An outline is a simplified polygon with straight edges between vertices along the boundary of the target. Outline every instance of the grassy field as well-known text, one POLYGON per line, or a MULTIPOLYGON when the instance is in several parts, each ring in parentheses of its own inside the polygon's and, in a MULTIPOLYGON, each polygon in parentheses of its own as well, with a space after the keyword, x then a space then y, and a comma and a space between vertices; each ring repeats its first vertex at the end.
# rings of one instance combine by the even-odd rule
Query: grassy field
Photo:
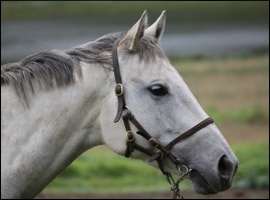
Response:
POLYGON ((230 144, 236 144, 240 142, 259 141, 264 141, 269 138, 268 132, 269 130, 269 55, 263 56, 215 59, 207 59, 195 61, 190 60, 177 63, 174 64, 201 105, 206 111, 211 116, 215 119, 215 122, 220 128, 230 144))
MULTIPOLYGON (((177 69, 191 89, 195 96, 207 113, 215 119, 215 122, 231 146, 239 160, 239 167, 233 187, 256 188, 269 188, 269 75, 269 55, 262 55, 260 56, 254 56, 214 59, 195 59, 173 60, 172 63, 177 69)), ((156 169, 140 161, 125 158, 117 155, 104 146, 100 146, 88 151, 82 155, 74 162, 44 190, 42 194, 55 193, 114 193, 156 191, 169 191, 169 185, 166 181, 164 176, 156 169)), ((191 182, 187 180, 181 183, 183 190, 191 188, 191 182)))

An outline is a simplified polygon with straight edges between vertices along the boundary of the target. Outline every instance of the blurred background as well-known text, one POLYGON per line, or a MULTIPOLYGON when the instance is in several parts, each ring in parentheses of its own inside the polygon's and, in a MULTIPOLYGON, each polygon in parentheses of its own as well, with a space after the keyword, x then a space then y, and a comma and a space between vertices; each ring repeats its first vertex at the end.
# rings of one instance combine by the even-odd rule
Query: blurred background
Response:
MULTIPOLYGON (((198 101, 208 114, 214 118, 217 125, 233 149, 239 160, 240 164, 232 189, 217 195, 204 196, 195 194, 192 190, 191 181, 185 180, 182 185, 184 197, 189 198, 269 198, 269 1, 232 1, 228 2, 198 1, 150 1, 129 2, 121 1, 94 1, 90 2, 82 1, 30 1, 1 1, 1 65, 10 62, 17 62, 31 54, 42 50, 59 49, 67 49, 96 39, 109 32, 127 31, 140 17, 144 10, 148 10, 149 24, 154 22, 163 10, 167 11, 166 28, 161 43, 166 54, 184 79, 198 101)), ((100 146, 86 152, 75 161, 61 174, 40 194, 38 198, 62 197, 67 198, 77 197, 96 198, 171 198, 170 187, 161 173, 157 170, 140 161, 120 157, 104 146, 100 146)))
POLYGON ((112 1, 94 2, 74 2, 70 1, 52 2, 41 1, 33 2, 16 2, 2 2, 1 11, 1 62, 16 60, 20 59, 31 53, 42 50, 54 48, 65 49, 91 41, 107 33, 121 31, 127 31, 139 18, 144 10, 147 9, 149 18, 149 24, 153 23, 163 10, 167 10, 167 18, 166 31, 162 41, 162 45, 168 56, 180 57, 195 56, 206 56, 210 57, 265 53, 269 51, 269 36, 268 38, 269 27, 268 23, 269 9, 268 2, 166 2, 116 2, 112 1))

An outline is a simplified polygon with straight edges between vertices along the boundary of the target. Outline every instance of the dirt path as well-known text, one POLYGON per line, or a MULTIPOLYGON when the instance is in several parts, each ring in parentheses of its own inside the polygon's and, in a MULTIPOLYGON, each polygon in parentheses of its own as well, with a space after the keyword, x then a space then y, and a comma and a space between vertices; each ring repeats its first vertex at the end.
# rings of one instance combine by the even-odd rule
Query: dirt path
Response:
MULTIPOLYGON (((43 194, 38 196, 37 199, 172 199, 172 192, 157 192, 153 193, 147 192, 149 193, 145 193, 119 194, 69 194, 45 195, 43 194)), ((269 199, 269 189, 229 189, 231 190, 225 192, 214 195, 199 195, 197 194, 192 191, 183 191, 184 198, 189 199, 269 199)))

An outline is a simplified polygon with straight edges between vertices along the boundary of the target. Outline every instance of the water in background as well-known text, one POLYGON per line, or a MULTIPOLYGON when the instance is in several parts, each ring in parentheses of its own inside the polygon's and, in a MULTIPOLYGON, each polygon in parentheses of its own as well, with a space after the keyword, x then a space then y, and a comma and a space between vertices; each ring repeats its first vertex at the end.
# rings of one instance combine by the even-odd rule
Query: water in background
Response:
MULTIPOLYGON (((96 39, 103 35, 110 32, 127 31, 136 21, 113 23, 110 21, 103 20, 102 23, 97 23, 94 19, 90 20, 85 18, 75 18, 77 19, 39 20, 32 20, 1 22, 1 63, 18 61, 31 54, 42 50, 59 49, 66 49, 83 44, 96 39)), ((232 23, 220 24, 216 23, 205 24, 191 23, 187 21, 183 23, 177 23, 177 19, 170 23, 170 18, 167 17, 167 22, 165 31, 161 41, 161 45, 168 56, 178 57, 197 56, 207 56, 212 57, 237 55, 262 52, 269 52, 269 25, 253 23, 242 24, 232 23)), ((154 21, 149 21, 150 25, 154 21)))

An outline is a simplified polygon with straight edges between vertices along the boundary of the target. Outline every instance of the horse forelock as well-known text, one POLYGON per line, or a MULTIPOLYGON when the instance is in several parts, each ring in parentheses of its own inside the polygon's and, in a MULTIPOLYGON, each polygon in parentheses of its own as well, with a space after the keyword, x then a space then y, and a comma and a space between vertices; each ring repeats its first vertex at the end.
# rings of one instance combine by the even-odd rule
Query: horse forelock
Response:
POLYGON ((167 60, 168 60, 167 56, 165 54, 161 48, 160 48, 155 39, 151 37, 143 36, 140 41, 138 52, 139 52, 139 56, 140 60, 146 62, 153 61, 157 61, 158 59, 167 60))
MULTIPOLYGON (((18 97, 23 101, 24 105, 29 106, 28 100, 29 92, 34 94, 33 79, 37 80, 40 88, 47 90, 52 89, 55 87, 63 87, 74 83, 74 75, 77 74, 79 78, 82 76, 80 61, 87 63, 96 63, 105 68, 112 70, 112 58, 111 53, 113 44, 117 39, 121 39, 124 34, 119 32, 120 33, 113 33, 102 36, 96 40, 65 51, 55 50, 44 51, 30 55, 21 61, 22 62, 8 64, 1 66, 1 85, 11 85, 14 89, 18 97)), ((156 58, 166 59, 167 57, 152 38, 143 36, 141 39, 140 47, 137 52, 141 61, 147 62, 152 59, 158 59, 156 58)))

